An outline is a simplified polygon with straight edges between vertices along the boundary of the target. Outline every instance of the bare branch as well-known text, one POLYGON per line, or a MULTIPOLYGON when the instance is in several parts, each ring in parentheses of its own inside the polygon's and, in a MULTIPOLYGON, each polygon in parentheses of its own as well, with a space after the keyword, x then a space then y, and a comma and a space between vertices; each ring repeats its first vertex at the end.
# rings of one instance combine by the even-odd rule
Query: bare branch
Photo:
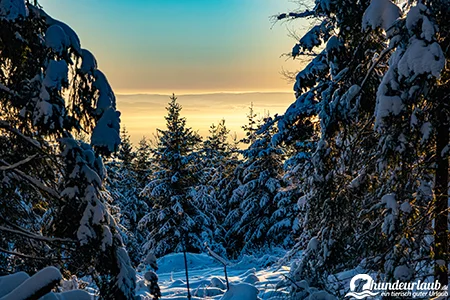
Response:
POLYGON ((20 257, 29 259, 42 260, 48 261, 49 260, 55 260, 55 259, 43 257, 35 256, 28 255, 13 251, 7 250, 3 248, 0 248, 0 252, 6 253, 7 254, 14 255, 20 257))
POLYGON ((6 227, 2 226, 0 226, 0 231, 5 231, 11 233, 20 235, 29 238, 33 239, 47 242, 51 242, 76 243, 77 241, 71 239, 57 238, 53 238, 42 236, 37 235, 29 232, 25 232, 25 230, 21 231, 6 227))
MULTIPOLYGON (((15 173, 28 181, 36 187, 48 194, 58 199, 60 199, 61 198, 58 192, 51 188, 45 185, 40 181, 33 177, 29 175, 28 175, 21 171, 13 168, 12 171, 15 173)), ((12 166, 3 160, 0 160, 0 162, 1 162, 7 166, 12 166)))
POLYGON ((27 163, 32 160, 38 155, 36 154, 33 155, 25 159, 11 165, 7 166, 0 166, 0 171, 5 171, 14 169, 22 165, 27 163))
POLYGON ((37 148, 40 150, 41 150, 41 146, 39 142, 23 134, 23 133, 16 129, 12 127, 11 126, 7 121, 1 120, 0 121, 0 128, 1 128, 5 129, 14 134, 21 137, 22 138, 28 142, 33 145, 33 147, 37 148))
POLYGON ((11 90, 7 87, 4 85, 0 83, 0 90, 12 95, 15 96, 17 95, 17 93, 11 90))

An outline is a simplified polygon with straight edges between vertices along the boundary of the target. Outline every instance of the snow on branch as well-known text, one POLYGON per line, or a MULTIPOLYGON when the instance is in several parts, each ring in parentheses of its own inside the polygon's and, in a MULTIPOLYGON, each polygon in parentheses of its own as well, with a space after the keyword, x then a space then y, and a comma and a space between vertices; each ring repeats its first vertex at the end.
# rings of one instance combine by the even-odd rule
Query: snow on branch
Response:
POLYGON ((4 85, 0 83, 0 90, 12 95, 15 95, 13 96, 17 95, 16 93, 4 85))
POLYGON ((315 12, 310 10, 306 10, 306 11, 300 13, 294 12, 286 13, 282 13, 278 15, 275 16, 277 21, 286 19, 291 20, 299 18, 303 18, 310 17, 315 15, 315 12))

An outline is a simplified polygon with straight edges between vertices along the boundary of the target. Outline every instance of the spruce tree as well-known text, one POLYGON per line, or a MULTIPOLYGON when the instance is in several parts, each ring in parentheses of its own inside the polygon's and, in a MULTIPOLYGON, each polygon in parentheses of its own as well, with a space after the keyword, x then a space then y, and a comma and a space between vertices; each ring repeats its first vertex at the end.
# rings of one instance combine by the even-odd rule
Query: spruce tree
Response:
POLYGON ((137 175, 138 184, 141 189, 145 186, 151 173, 152 161, 152 150, 151 145, 147 138, 143 137, 139 142, 136 151, 136 157, 134 161, 134 169, 137 175))
MULTIPOLYGON (((431 91, 443 92, 447 87, 439 79, 445 76, 445 55, 442 46, 447 38, 441 38, 438 28, 447 26, 446 19, 436 7, 442 8, 441 0, 407 4, 401 9, 389 0, 360 1, 356 6, 352 1, 334 2, 316 1, 314 8, 305 11, 278 15, 277 20, 315 18, 318 24, 306 33, 293 48, 292 55, 313 54, 314 58, 296 77, 294 87, 296 100, 278 121, 279 133, 272 139, 275 144, 282 143, 293 146, 292 158, 287 161, 298 165, 290 171, 303 190, 300 204, 303 211, 300 220, 304 228, 296 249, 305 249, 292 274, 295 281, 305 277, 313 285, 326 287, 328 274, 359 266, 365 268, 366 272, 375 271, 391 280, 413 280, 428 275, 425 271, 431 265, 423 259, 433 253, 429 237, 433 235, 432 222, 447 218, 448 206, 442 205, 442 198, 432 195, 433 183, 448 178, 448 169, 440 174, 431 165, 436 162, 439 170, 443 170, 448 162, 448 152, 440 153, 442 158, 434 161, 448 136, 448 132, 439 138, 433 128, 442 128, 448 124, 436 108, 443 106, 431 91), (417 65, 416 54, 420 54, 426 63, 417 65), (436 147, 429 147, 432 141, 436 141, 436 147)), ((446 256, 445 236, 443 222, 435 227, 436 262, 442 278, 442 263, 446 256)), ((294 285, 293 290, 300 297, 306 293, 294 285)))
POLYGON ((248 149, 241 151, 244 161, 236 168, 235 175, 239 183, 230 200, 230 211, 225 220, 227 231, 226 237, 229 249, 233 249, 232 255, 249 252, 263 246, 269 246, 278 245, 280 241, 284 239, 284 234, 267 236, 276 221, 273 215, 277 208, 275 197, 281 185, 283 151, 276 147, 272 147, 271 140, 275 131, 271 117, 265 117, 264 124, 251 126, 255 116, 251 107, 249 117, 250 126, 246 127, 248 141, 254 140, 248 149))
POLYGON ((154 171, 149 182, 142 193, 148 195, 149 199, 150 212, 140 221, 140 227, 148 232, 148 237, 143 249, 154 253, 158 258, 168 253, 189 251, 198 252, 203 246, 204 237, 202 237, 203 229, 209 225, 209 219, 202 207, 195 200, 195 187, 199 180, 197 166, 198 158, 196 150, 201 140, 197 133, 186 125, 186 119, 181 116, 182 106, 177 102, 177 98, 173 94, 167 107, 166 126, 166 130, 158 129, 158 139, 156 147, 153 151, 154 163, 154 171))
POLYGON ((42 9, 20 0, 4 0, 0 10, 0 90, 1 173, 0 220, 1 230, 0 244, 2 272, 12 272, 26 268, 33 273, 47 265, 57 265, 64 271, 80 276, 89 275, 95 280, 101 297, 108 299, 134 299, 135 275, 120 236, 120 229, 111 213, 108 192, 104 190, 103 181, 106 176, 101 155, 108 155, 117 150, 120 143, 119 130, 120 114, 116 109, 115 96, 104 74, 99 70, 94 56, 87 49, 82 49, 76 33, 67 25, 47 15, 42 9), (91 136, 90 145, 73 139, 73 133, 82 131, 91 136))
POLYGON ((121 143, 118 150, 117 157, 126 167, 130 167, 137 155, 137 154, 133 149, 133 147, 128 132, 124 126, 121 131, 121 143))
POLYGON ((225 121, 223 118, 217 125, 211 124, 209 131, 209 136, 203 141, 202 146, 199 152, 200 179, 195 188, 195 193, 196 201, 201 204, 204 209, 208 211, 211 220, 209 226, 211 233, 209 236, 213 239, 204 241, 216 252, 222 255, 226 255, 224 239, 225 230, 222 224, 226 216, 226 208, 228 201, 226 188, 233 176, 234 168, 232 165, 233 155, 233 150, 232 146, 229 142, 229 131, 225 125, 225 121))
POLYGON ((138 153, 133 151, 129 136, 125 128, 123 129, 121 135, 122 142, 117 153, 114 158, 107 161, 105 165, 108 174, 106 187, 111 194, 116 213, 120 220, 120 224, 122 228, 122 236, 125 244, 130 254, 130 257, 134 265, 138 265, 142 256, 140 247, 144 240, 142 233, 138 229, 138 222, 148 211, 148 206, 145 198, 140 195, 142 187, 139 181, 138 175, 135 169, 135 160, 138 153))

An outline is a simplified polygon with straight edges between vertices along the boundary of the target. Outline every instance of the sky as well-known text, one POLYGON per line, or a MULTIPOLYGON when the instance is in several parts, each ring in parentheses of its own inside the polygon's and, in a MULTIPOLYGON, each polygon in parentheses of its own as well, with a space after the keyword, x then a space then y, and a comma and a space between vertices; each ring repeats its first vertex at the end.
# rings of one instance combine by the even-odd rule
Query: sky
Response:
MULTIPOLYGON (((288 28, 300 28, 299 24, 273 24, 270 17, 279 13, 297 9, 297 4, 287 0, 96 0, 40 0, 39 2, 51 16, 66 23, 76 31, 80 38, 82 47, 90 50, 96 56, 99 67, 107 76, 118 98, 118 107, 123 109, 126 104, 120 95, 141 94, 178 94, 183 106, 183 95, 231 92, 230 97, 237 92, 292 92, 292 82, 288 82, 280 73, 284 70, 295 71, 301 67, 299 62, 281 56, 292 49, 296 41, 290 37, 288 28)), ((256 101, 243 99, 242 107, 246 107, 253 101, 256 109, 261 109, 261 114, 267 108, 265 103, 260 105, 256 96, 256 101)), ((210 115, 218 113, 214 100, 203 97, 206 105, 211 107, 210 115)), ((140 116, 139 111, 128 112, 122 115, 123 120, 130 120, 132 116, 140 116)), ((286 107, 293 99, 280 103, 279 98, 274 98, 274 106, 279 107, 286 107)), ((221 109, 221 115, 225 118, 235 115, 236 111, 225 111, 221 109)), ((162 115, 159 121, 148 125, 150 129, 160 126, 164 120, 162 115)), ((241 111, 244 122, 246 111, 241 111)), ((210 125, 202 124, 203 130, 210 125)))

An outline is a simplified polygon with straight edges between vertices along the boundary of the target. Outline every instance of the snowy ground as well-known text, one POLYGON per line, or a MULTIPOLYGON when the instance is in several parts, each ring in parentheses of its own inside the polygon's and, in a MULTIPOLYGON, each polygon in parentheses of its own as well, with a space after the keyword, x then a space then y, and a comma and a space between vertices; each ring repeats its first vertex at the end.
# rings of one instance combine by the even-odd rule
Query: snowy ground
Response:
MULTIPOLYGON (((275 266, 279 256, 267 255, 263 255, 258 258, 251 256, 246 256, 241 260, 230 264, 227 268, 230 285, 230 291, 226 292, 226 284, 223 266, 211 257, 206 254, 188 254, 189 276, 192 299, 253 300, 258 296, 262 299, 286 299, 288 294, 283 288, 277 288, 277 284, 283 280, 283 275, 288 273, 289 268, 283 266, 279 268, 275 266)), ((162 258, 158 261, 159 269, 157 273, 159 277, 159 283, 162 293, 162 299, 181 299, 185 300, 187 295, 183 254, 171 254, 162 258)), ((138 273, 138 281, 143 280, 144 272, 138 273)), ((145 293, 142 291, 141 294, 145 300, 145 293)))

